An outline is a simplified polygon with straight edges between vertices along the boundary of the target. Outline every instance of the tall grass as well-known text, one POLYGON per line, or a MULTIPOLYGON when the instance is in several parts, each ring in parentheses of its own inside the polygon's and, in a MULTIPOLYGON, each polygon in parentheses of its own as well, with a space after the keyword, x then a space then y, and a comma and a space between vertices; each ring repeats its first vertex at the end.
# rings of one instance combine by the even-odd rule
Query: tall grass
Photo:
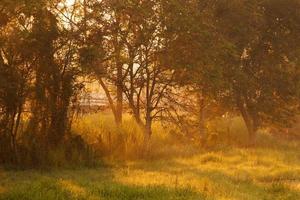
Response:
POLYGON ((113 120, 113 116, 109 113, 105 114, 96 114, 86 115, 79 118, 74 122, 72 129, 73 132, 82 136, 96 151, 99 155, 116 159, 132 159, 145 158, 145 156, 149 159, 158 157, 162 158, 174 155, 178 156, 182 155, 191 154, 192 151, 196 152, 198 147, 190 145, 192 144, 188 142, 188 138, 185 138, 175 132, 175 127, 169 126, 167 128, 157 121, 153 125, 153 135, 151 136, 150 147, 150 151, 145 155, 143 151, 144 149, 144 133, 141 128, 130 115, 124 115, 121 127, 117 127, 113 120))
MULTIPOLYGON (((222 117, 208 123, 209 148, 202 146, 179 133, 171 126, 166 127, 159 123, 154 124, 149 153, 146 157, 142 155, 143 146, 143 132, 130 116, 126 114, 122 127, 118 128, 114 123, 113 117, 109 114, 91 114, 77 119, 72 128, 73 132, 82 136, 97 152, 99 159, 105 157, 106 165, 99 166, 92 168, 60 169, 54 169, 47 171, 14 171, 0 170, 0 200, 99 200, 220 200, 300 200, 300 141, 279 140, 265 131, 260 131, 257 146, 249 148, 245 145, 248 138, 243 121, 239 118, 226 119, 222 117)), ((55 158, 59 160, 63 158, 55 158)))
POLYGON ((158 160, 139 160, 122 162, 109 166, 90 169, 61 170, 44 171, 40 172, 34 171, 6 171, 0 170, 0 200, 82 200, 196 200, 300 200, 300 155, 298 150, 300 145, 295 147, 286 149, 260 149, 234 148, 223 150, 204 152, 188 157, 176 157, 158 160))
POLYGON ((113 157, 117 158, 118 157, 125 156, 126 158, 134 155, 139 156, 140 151, 138 150, 142 148, 143 134, 142 130, 139 127, 134 121, 130 119, 130 116, 124 116, 124 122, 121 127, 117 127, 115 123, 111 114, 92 114, 90 115, 86 115, 76 120, 73 126, 72 131, 77 134, 81 135, 95 150, 99 156, 113 157))
MULTIPOLYGON (((210 149, 222 149, 232 147, 247 147, 249 143, 249 138, 246 127, 242 118, 238 117, 222 117, 212 120, 207 123, 207 139, 204 145, 197 141, 199 137, 192 137, 178 131, 174 125, 165 126, 160 122, 153 123, 153 133, 150 144, 150 150, 146 156, 143 151, 144 137, 143 131, 130 114, 124 115, 124 119, 121 127, 117 127, 114 121, 113 116, 109 113, 93 114, 85 115, 75 120, 72 129, 74 133, 82 136, 86 142, 92 146, 98 156, 114 159, 123 159, 121 160, 145 158, 149 159, 185 156, 190 156, 207 150, 207 146, 210 149)), ((288 145, 292 145, 292 142, 284 140, 279 140, 275 138, 266 130, 259 130, 256 147, 279 148, 284 148, 288 145)), ((195 136, 200 133, 194 133, 195 136)))

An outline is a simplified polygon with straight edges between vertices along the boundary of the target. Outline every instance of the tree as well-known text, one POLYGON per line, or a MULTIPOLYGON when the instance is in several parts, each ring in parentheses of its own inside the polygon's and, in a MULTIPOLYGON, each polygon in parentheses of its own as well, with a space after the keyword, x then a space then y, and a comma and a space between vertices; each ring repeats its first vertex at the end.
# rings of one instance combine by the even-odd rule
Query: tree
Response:
MULTIPOLYGON (((188 126, 197 126, 200 137, 205 141, 206 133, 206 121, 214 114, 208 112, 209 106, 215 104, 217 89, 222 83, 221 71, 218 65, 218 54, 221 50, 221 46, 216 39, 216 30, 214 26, 214 21, 212 17, 212 1, 191 1, 174 0, 163 3, 165 24, 166 24, 168 43, 168 48, 166 49, 167 61, 172 69, 175 70, 176 81, 178 86, 185 89, 178 90, 178 93, 183 93, 186 91, 191 96, 190 101, 177 101, 175 106, 177 110, 181 108, 181 112, 173 112, 173 114, 182 121, 184 114, 179 118, 178 113, 189 113, 191 119, 196 119, 195 122, 190 122, 188 126), (188 107, 193 107, 192 111, 188 107)), ((167 115, 173 115, 169 111, 167 115)), ((180 96, 179 94, 174 96, 180 96)))
POLYGON ((98 25, 96 29, 90 29, 90 38, 95 45, 91 44, 89 49, 94 49, 96 53, 91 55, 98 54, 98 58, 94 59, 90 65, 93 69, 93 72, 97 74, 100 82, 108 98, 111 107, 115 115, 121 111, 114 105, 112 95, 103 78, 112 83, 117 87, 117 99, 121 100, 121 96, 125 95, 133 115, 137 122, 145 131, 145 138, 150 138, 152 122, 162 109, 160 103, 172 80, 172 72, 163 61, 164 51, 166 44, 163 34, 162 14, 160 8, 160 1, 125 1, 110 1, 96 2, 93 7, 95 13, 92 19, 97 20, 98 25), (101 38, 99 42, 95 42, 95 38, 101 38))
POLYGON ((36 61, 31 65, 35 68, 34 79, 34 99, 31 103, 32 114, 27 131, 34 133, 45 133, 45 141, 48 147, 55 147, 63 141, 66 134, 69 129, 68 125, 68 116, 72 98, 76 91, 80 85, 75 82, 80 73, 77 57, 78 53, 78 45, 76 42, 76 33, 71 21, 67 24, 60 24, 59 16, 49 8, 50 5, 44 4, 37 6, 35 11, 33 12, 34 20, 32 25, 32 29, 27 39, 31 48, 32 58, 36 61))
POLYGON ((26 50, 26 44, 25 40, 27 32, 27 28, 25 23, 28 18, 24 14, 24 9, 21 9, 25 6, 23 2, 5 1, 0 4, 1 11, 0 28, 1 32, 0 37, 0 110, 0 136, 1 148, 0 155, 2 161, 17 163, 18 161, 18 157, 17 140, 19 136, 20 130, 19 130, 23 112, 25 108, 25 104, 28 98, 31 87, 31 80, 33 71, 30 67, 31 61, 26 50))
POLYGON ((164 35, 164 25, 162 21, 163 15, 162 17, 161 5, 159 1, 153 1, 145 2, 135 1, 131 4, 129 4, 128 13, 128 34, 125 43, 127 51, 127 70, 128 74, 124 83, 124 92, 135 119, 145 131, 145 142, 148 143, 152 133, 152 123, 165 108, 161 103, 166 96, 173 82, 173 71, 169 68, 164 58, 165 54, 166 42, 164 35))
POLYGON ((93 1, 86 5, 86 17, 84 23, 89 23, 89 26, 85 26, 86 38, 85 45, 82 49, 81 54, 83 64, 87 67, 87 71, 97 78, 107 97, 117 125, 122 124, 123 102, 123 92, 124 70, 124 63, 123 56, 124 50, 123 31, 125 24, 124 20, 123 5, 121 1, 93 1), (112 84, 115 88, 116 103, 113 98, 114 93, 109 86, 112 84))
POLYGON ((279 0, 259 1, 225 1, 218 1, 215 12, 216 22, 220 36, 231 50, 227 52, 223 59, 223 76, 228 84, 220 94, 221 99, 237 108, 240 112, 244 120, 248 130, 250 139, 254 142, 256 133, 259 127, 273 125, 288 126, 297 112, 296 86, 299 81, 299 70, 297 67, 299 46, 295 46, 299 43, 299 15, 297 11, 300 5, 298 1, 283 1, 279 0))
POLYGON ((24 139, 24 135, 33 135, 32 145, 36 141, 50 147, 55 147, 63 141, 66 133, 69 129, 69 108, 73 97, 78 88, 79 84, 75 83, 76 79, 80 73, 77 63, 76 57, 78 49, 75 42, 74 29, 68 29, 66 24, 62 24, 59 20, 59 15, 52 10, 53 2, 35 1, 26 1, 13 5, 8 2, 4 2, 2 12, 7 13, 7 21, 1 25, 0 64, 0 71, 1 81, 0 85, 1 131, 1 137, 9 139, 5 143, 10 145, 10 154, 13 155, 14 162, 17 160, 18 140, 24 139), (29 120, 26 134, 18 129, 23 118, 22 113, 26 109, 29 120))

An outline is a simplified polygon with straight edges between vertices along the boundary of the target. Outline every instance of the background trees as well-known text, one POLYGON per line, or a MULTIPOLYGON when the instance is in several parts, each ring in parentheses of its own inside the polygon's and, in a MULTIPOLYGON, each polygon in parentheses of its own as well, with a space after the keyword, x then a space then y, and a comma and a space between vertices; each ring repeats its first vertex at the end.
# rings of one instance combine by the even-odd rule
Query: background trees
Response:
MULTIPOLYGON (((14 162, 18 162, 17 156, 17 152, 21 147, 17 147, 17 142, 22 142, 22 148, 28 148, 28 152, 29 156, 38 157, 37 159, 42 159, 47 156, 48 148, 55 148, 65 140, 66 133, 70 131, 69 114, 71 104, 79 85, 76 81, 80 71, 76 63, 78 59, 76 56, 78 47, 75 40, 74 30, 65 23, 60 21, 60 16, 52 10, 52 6, 58 6, 53 2, 36 1, 30 2, 14 5, 11 12, 10 21, 5 24, 2 28, 1 59, 1 111, 3 111, 3 115, 1 115, 3 132, 8 136, 10 143, 7 143, 4 136, 2 138, 6 144, 12 144, 8 147, 10 153, 6 152, 8 156, 12 155, 14 162), (20 123, 24 124, 26 119, 26 129, 19 130, 20 123), (21 116, 26 110, 26 116, 21 116)), ((11 4, 4 4, 4 10, 11 4)))
MULTIPOLYGON (((94 12, 91 20, 104 25, 100 28, 101 32, 95 32, 91 31, 91 37, 94 38, 98 36, 102 38, 102 42, 91 44, 93 49, 98 49, 100 44, 103 47, 102 62, 92 66, 94 73, 101 71, 100 75, 100 83, 106 92, 112 109, 115 114, 116 122, 120 123, 122 108, 123 96, 126 97, 128 103, 131 111, 138 124, 144 129, 147 137, 151 136, 151 125, 153 120, 160 111, 159 104, 172 80, 172 72, 167 67, 166 62, 163 62, 163 57, 166 46, 165 34, 162 19, 161 6, 159 1, 104 1, 100 3, 96 2, 91 8, 94 12), (115 106, 108 88, 103 79, 104 76, 107 80, 106 84, 110 82, 116 87, 116 94, 117 102, 115 106), (99 8, 94 10, 93 6, 99 8)), ((94 29, 92 24, 90 30, 94 29)))
POLYGON ((215 11, 217 22, 218 31, 225 40, 226 44, 230 45, 231 50, 224 61, 223 66, 224 80, 229 83, 228 87, 223 93, 226 99, 234 103, 244 119, 246 125, 251 139, 254 139, 258 128, 278 124, 285 126, 289 125, 292 121, 293 115, 297 113, 298 105, 295 100, 296 89, 295 85, 299 76, 297 70, 295 63, 297 58, 287 55, 298 48, 292 45, 298 40, 295 32, 299 31, 297 20, 298 17, 295 10, 299 9, 299 2, 291 1, 259 1, 255 2, 239 1, 219 1, 215 11), (287 12, 291 14, 289 16, 282 14, 287 12), (292 83, 291 78, 296 82, 292 83), (288 48, 292 46, 293 50, 288 48))
MULTIPOLYGON (((251 142, 255 140, 255 135, 259 128, 272 127, 285 127, 291 125, 299 110, 299 59, 300 3, 295 0, 259 0, 255 1, 239 0, 230 1, 226 0, 211 1, 193 0, 188 1, 178 0, 165 1, 159 0, 117 0, 113 1, 107 0, 41 1, 2 1, 0 5, 0 95, 1 157, 3 161, 10 160, 18 163, 18 151, 23 148, 28 150, 33 160, 37 157, 47 157, 50 150, 73 142, 80 146, 83 142, 80 137, 74 141, 71 129, 72 113, 74 106, 80 104, 79 94, 84 85, 82 80, 89 76, 99 82, 108 100, 117 125, 121 128, 123 113, 130 113, 144 133, 145 145, 150 141, 153 121, 174 122, 187 132, 196 132, 205 141, 207 134, 207 122, 211 119, 225 114, 240 115, 246 124, 251 142), (37 149, 41 149, 41 155, 36 154, 37 149)), ((67 156, 69 150, 64 152, 67 156)))
POLYGON ((24 110, 25 101, 26 101, 29 94, 30 86, 30 80, 32 77, 32 70, 30 67, 31 61, 25 48, 26 44, 25 38, 27 33, 26 28, 26 24, 27 16, 23 13, 24 9, 22 9, 25 5, 21 3, 5 1, 0 5, 2 14, 0 30, 1 28, 0 43, 0 94, 0 107, 1 113, 0 117, 1 153, 2 161, 15 162, 17 159, 17 140, 21 118, 24 110))

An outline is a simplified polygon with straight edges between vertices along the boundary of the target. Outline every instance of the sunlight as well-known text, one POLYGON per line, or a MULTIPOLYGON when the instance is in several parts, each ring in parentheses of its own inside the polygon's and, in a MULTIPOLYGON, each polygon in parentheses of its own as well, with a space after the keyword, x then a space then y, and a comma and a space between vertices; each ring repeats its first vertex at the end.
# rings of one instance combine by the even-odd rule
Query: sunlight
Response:
POLYGON ((0 0, 0 200, 18 200, 23 199, 46 200, 175 200, 254 200, 263 199, 300 200, 300 0, 220 0, 214 1, 194 0, 0 0))
POLYGON ((74 4, 76 0, 66 0, 66 5, 68 6, 72 6, 74 4))
POLYGON ((85 189, 76 184, 71 180, 68 180, 60 179, 58 182, 59 185, 65 190, 71 193, 75 198, 84 197, 88 194, 87 193, 85 189))

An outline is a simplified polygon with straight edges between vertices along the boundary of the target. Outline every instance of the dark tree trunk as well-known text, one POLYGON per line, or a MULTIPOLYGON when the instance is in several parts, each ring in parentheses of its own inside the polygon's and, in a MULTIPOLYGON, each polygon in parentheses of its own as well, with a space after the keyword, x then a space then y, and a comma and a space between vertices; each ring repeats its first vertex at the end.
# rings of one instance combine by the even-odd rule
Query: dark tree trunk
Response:
POLYGON ((23 106, 22 103, 18 106, 18 110, 16 118, 15 126, 13 131, 12 140, 12 146, 15 162, 18 163, 19 161, 17 145, 17 136, 19 129, 21 118, 23 106))
POLYGON ((253 123, 253 121, 250 116, 243 114, 245 115, 242 115, 246 125, 248 132, 249 136, 249 140, 251 144, 254 144, 256 139, 256 133, 257 131, 253 123))
POLYGON ((256 141, 256 137, 258 128, 258 122, 257 118, 255 118, 252 114, 251 116, 245 102, 242 101, 241 98, 238 98, 237 104, 238 102, 238 108, 241 114, 246 126, 248 132, 250 144, 253 145, 254 145, 256 141))
POLYGON ((152 134, 152 119, 149 112, 146 117, 145 131, 146 137, 147 138, 149 138, 149 140, 152 134))
POLYGON ((197 96, 198 96, 199 115, 199 117, 198 121, 199 125, 198 124, 199 128, 200 138, 202 141, 205 141, 207 136, 206 124, 205 115, 205 100, 202 94, 198 94, 197 96))
POLYGON ((120 125, 122 123, 122 119, 123 105, 123 94, 122 81, 118 81, 117 90, 117 95, 116 112, 116 121, 117 125, 120 125))
MULTIPOLYGON (((123 102, 123 65, 121 61, 121 55, 120 44, 116 35, 114 36, 115 54, 116 54, 115 61, 117 73, 116 76, 116 93, 117 97, 116 104, 116 120, 117 126, 121 125, 122 123, 123 102)), ((117 21, 119 21, 118 17, 117 16, 117 21)))
POLYGON ((107 87, 104 82, 101 78, 99 78, 99 82, 105 93, 109 103, 109 105, 113 113, 114 117, 115 123, 118 124, 118 117, 115 105, 110 93, 107 87))
POLYGON ((147 155, 150 150, 150 141, 152 133, 152 119, 149 112, 146 113, 146 117, 145 121, 146 120, 144 128, 144 155, 147 155))
POLYGON ((120 125, 122 122, 123 103, 123 80, 122 65, 119 60, 117 63, 117 95, 116 112, 116 121, 117 125, 120 125))

